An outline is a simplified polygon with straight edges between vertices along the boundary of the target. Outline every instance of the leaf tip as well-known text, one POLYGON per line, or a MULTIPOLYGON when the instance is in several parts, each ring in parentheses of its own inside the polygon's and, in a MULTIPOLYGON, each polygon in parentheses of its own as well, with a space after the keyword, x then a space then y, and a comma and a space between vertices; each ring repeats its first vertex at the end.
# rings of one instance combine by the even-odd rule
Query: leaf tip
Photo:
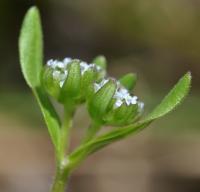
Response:
POLYGON ((186 82, 188 87, 188 93, 191 87, 192 79, 192 75, 191 71, 189 71, 183 76, 183 80, 184 78, 186 82))
POLYGON ((191 71, 188 71, 186 74, 187 78, 191 81, 192 79, 192 75, 191 71))
POLYGON ((31 6, 28 11, 27 13, 39 13, 39 10, 37 6, 31 6))

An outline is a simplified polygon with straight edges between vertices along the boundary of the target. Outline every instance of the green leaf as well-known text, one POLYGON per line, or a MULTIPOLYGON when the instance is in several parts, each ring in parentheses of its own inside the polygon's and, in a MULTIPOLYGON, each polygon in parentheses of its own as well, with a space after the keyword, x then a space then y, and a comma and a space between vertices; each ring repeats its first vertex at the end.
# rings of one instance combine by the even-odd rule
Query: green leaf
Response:
POLYGON ((191 73, 186 73, 188 74, 184 75, 174 87, 158 106, 145 119, 138 122, 107 133, 94 139, 82 146, 81 146, 75 151, 71 154, 69 158, 71 159, 72 165, 71 164, 72 169, 79 165, 79 163, 83 160, 89 155, 106 146, 114 142, 122 139, 132 134, 142 130, 143 129, 151 123, 152 121, 165 115, 175 108, 178 104, 180 104, 188 93, 190 88, 191 82, 191 73))
POLYGON ((122 139, 146 126, 146 124, 137 124, 133 125, 118 129, 115 129, 115 130, 98 137, 81 146, 70 155, 69 158, 71 165, 70 164, 71 169, 75 169, 87 156, 97 151, 110 144, 114 142, 122 139))
POLYGON ((174 109, 181 103, 188 93, 191 85, 191 73, 189 72, 185 74, 174 87, 169 93, 155 109, 142 121, 144 121, 146 122, 154 120, 163 116, 168 113, 174 109))
POLYGON ((53 143, 57 152, 59 152, 59 148, 60 144, 59 143, 60 133, 60 129, 61 123, 59 118, 54 108, 45 92, 44 92, 42 88, 38 88, 32 91, 34 92, 34 93, 39 105, 43 115, 45 121, 48 128, 49 133, 53 143))
POLYGON ((43 50, 42 33, 40 17, 38 9, 35 7, 33 7, 28 10, 23 22, 19 40, 19 46, 20 60, 22 72, 26 81, 28 85, 32 88, 36 87, 40 85, 40 77, 42 69, 43 54, 43 50))
POLYGON ((131 91, 135 86, 137 79, 137 78, 136 74, 132 73, 128 73, 130 74, 127 74, 120 78, 119 80, 124 87, 131 91))

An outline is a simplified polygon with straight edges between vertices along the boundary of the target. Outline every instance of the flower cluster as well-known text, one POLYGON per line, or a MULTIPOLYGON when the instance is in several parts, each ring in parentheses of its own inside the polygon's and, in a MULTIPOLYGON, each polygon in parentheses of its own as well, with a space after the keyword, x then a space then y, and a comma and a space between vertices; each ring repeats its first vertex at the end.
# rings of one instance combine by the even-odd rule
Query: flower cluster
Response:
MULTIPOLYGON (((59 82, 60 87, 62 87, 66 79, 67 79, 68 73, 69 64, 73 62, 73 59, 66 57, 63 61, 55 60, 52 59, 47 62, 47 66, 54 70, 52 74, 54 79, 58 81, 60 81, 59 82)), ((98 66, 94 64, 89 64, 85 62, 81 61, 80 63, 81 75, 82 75, 87 71, 90 69, 95 69, 97 71, 101 71, 101 67, 98 66)))
MULTIPOLYGON (((120 125, 130 123, 141 115, 144 105, 142 102, 138 101, 138 97, 131 94, 126 86, 119 80, 112 78, 108 77, 105 71, 106 61, 100 57, 89 64, 85 62, 76 59, 66 58, 62 61, 56 60, 49 60, 45 69, 43 77, 44 81, 44 86, 49 94, 56 98, 59 102, 64 103, 73 103, 78 104, 82 103, 86 101, 91 118, 101 124, 120 125)), ((134 80, 132 78, 127 80, 130 84, 134 80)))

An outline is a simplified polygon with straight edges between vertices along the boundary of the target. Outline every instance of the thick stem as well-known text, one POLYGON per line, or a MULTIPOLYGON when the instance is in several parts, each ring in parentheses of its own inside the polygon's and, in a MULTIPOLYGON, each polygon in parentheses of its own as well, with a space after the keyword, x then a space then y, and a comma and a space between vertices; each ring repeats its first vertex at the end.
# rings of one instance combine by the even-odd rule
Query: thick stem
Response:
POLYGON ((52 187, 51 192, 65 192, 66 187, 67 187, 69 176, 69 172, 68 172, 63 168, 65 167, 61 168, 58 167, 56 173, 56 174, 52 187))

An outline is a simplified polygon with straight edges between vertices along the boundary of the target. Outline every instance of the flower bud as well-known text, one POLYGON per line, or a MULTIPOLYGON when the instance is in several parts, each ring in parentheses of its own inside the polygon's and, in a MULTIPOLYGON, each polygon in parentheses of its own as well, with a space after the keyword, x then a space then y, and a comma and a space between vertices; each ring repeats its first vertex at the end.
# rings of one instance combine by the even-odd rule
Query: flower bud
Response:
POLYGON ((120 83, 127 89, 130 91, 132 91, 134 88, 136 84, 137 78, 136 74, 132 73, 130 73, 125 75, 119 79, 120 83))
POLYGON ((98 73, 97 80, 103 80, 101 79, 105 78, 106 74, 107 62, 105 57, 100 55, 101 56, 97 56, 92 62, 93 63, 98 67, 96 68, 102 69, 100 73, 98 73))
POLYGON ((97 121, 102 123, 102 124, 118 126, 130 124, 131 123, 139 118, 143 110, 144 104, 141 102, 139 102, 137 97, 136 96, 132 96, 126 88, 118 81, 112 79, 108 80, 109 79, 104 79, 99 83, 95 83, 94 86, 94 95, 91 101, 87 102, 89 103, 89 111, 92 118, 97 121))
POLYGON ((93 63, 102 68, 102 69, 106 69, 107 67, 107 62, 105 57, 101 55, 99 56, 98 56, 94 59, 92 63, 93 63))
POLYGON ((96 87, 94 87, 94 94, 88 103, 88 109, 91 116, 95 121, 100 122, 102 123, 103 117, 106 114, 109 107, 111 101, 116 90, 116 84, 112 81, 114 80, 105 80, 104 78, 104 80, 99 83, 101 84, 96 84, 95 83, 96 87))
POLYGON ((45 67, 45 68, 42 74, 42 84, 45 89, 48 93, 48 94, 57 99, 59 98, 60 90, 60 82, 59 80, 54 78, 55 77, 57 72, 53 72, 53 69, 49 68, 50 67, 45 67))
POLYGON ((81 78, 81 74, 80 61, 78 60, 72 60, 68 65, 67 72, 67 76, 63 83, 63 87, 62 85, 59 99, 62 102, 64 102, 68 100, 74 100, 79 96, 80 92, 81 78))

